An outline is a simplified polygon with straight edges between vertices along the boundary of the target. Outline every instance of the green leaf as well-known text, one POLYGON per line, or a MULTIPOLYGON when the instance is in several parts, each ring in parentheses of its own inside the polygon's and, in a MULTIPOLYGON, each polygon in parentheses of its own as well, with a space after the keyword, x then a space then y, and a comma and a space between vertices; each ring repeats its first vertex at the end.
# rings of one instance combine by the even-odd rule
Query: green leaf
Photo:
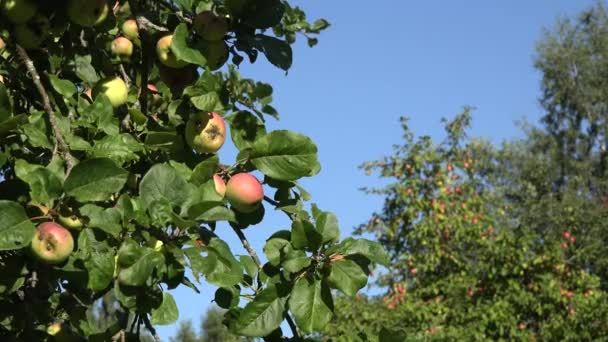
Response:
POLYGON ((257 117, 250 113, 245 111, 239 111, 238 113, 229 117, 228 121, 230 125, 230 132, 232 140, 236 147, 240 150, 247 148, 252 147, 255 140, 266 134, 266 127, 261 123, 257 117))
POLYGON ((101 96, 96 96, 94 102, 80 111, 80 115, 83 121, 94 125, 96 129, 100 129, 105 133, 109 135, 119 135, 119 120, 114 114, 114 110, 110 101, 105 94, 101 96))
POLYGON ((188 46, 187 40, 189 36, 190 32, 187 25, 184 23, 178 25, 175 29, 172 40, 171 45, 171 50, 177 58, 179 60, 194 64, 201 66, 205 66, 207 62, 205 57, 198 50, 192 49, 188 46))
POLYGON ((289 309, 293 314, 299 328, 308 334, 323 331, 332 318, 334 309, 333 300, 330 289, 320 280, 316 279, 312 281, 306 278, 301 278, 295 284, 289 300, 289 309))
POLYGON ((273 266, 277 266, 281 264, 282 251, 284 247, 290 245, 289 241, 282 238, 270 238, 266 243, 263 249, 264 254, 265 254, 269 261, 273 266))
POLYGON ((206 274, 206 279, 208 283, 223 287, 227 287, 235 285, 241 282, 243 278, 243 273, 241 265, 232 253, 228 245, 219 238, 213 237, 211 239, 206 247, 209 257, 215 259, 215 267, 210 273, 206 274))
POLYGON ((219 158, 217 155, 213 155, 213 156, 206 159, 197 164, 192 173, 189 180, 192 183, 198 186, 203 184, 212 179, 218 168, 219 162, 219 158))
POLYGON ((128 176, 128 172, 117 166, 113 160, 105 158, 97 158, 84 161, 74 167, 68 178, 65 181, 64 187, 66 194, 72 196, 81 202, 98 201, 103 201, 108 199, 110 195, 121 190, 125 184, 128 176))
POLYGON ((113 249, 109 247, 106 241, 97 241, 94 232, 90 229, 85 229, 79 233, 78 244, 78 253, 83 254, 84 265, 88 273, 88 280, 87 287, 94 291, 100 291, 106 288, 112 282, 114 275, 115 262, 114 257, 115 253, 113 249))
POLYGON ((336 215, 332 213, 328 212, 323 212, 315 217, 316 230, 319 231, 322 237, 322 242, 324 243, 335 242, 339 241, 339 227, 336 215))
POLYGON ((61 95, 68 98, 73 96, 77 91, 76 86, 70 81, 61 79, 54 75, 50 74, 49 73, 48 77, 53 88, 61 95))
POLYGON ((366 285, 368 277, 358 264, 351 260, 345 259, 331 263, 331 270, 327 280, 332 287, 339 290, 348 296, 353 296, 362 288, 366 285))
POLYGON ((108 158, 113 160, 122 165, 125 163, 139 160, 139 157, 137 153, 143 151, 144 149, 143 145, 138 142, 133 136, 127 133, 106 136, 100 140, 95 141, 94 146, 88 151, 91 157, 96 158, 108 158))
POLYGON ((179 314, 177 306, 175 301, 172 295, 167 292, 163 292, 163 298, 161 306, 156 309, 153 309, 151 313, 151 323, 154 325, 169 325, 175 322, 179 319, 179 314))
POLYGON ((279 24, 285 11, 284 5, 282 4, 280 0, 256 0, 255 2, 251 2, 246 10, 246 16, 245 21, 247 24, 259 29, 269 28, 279 24))
POLYGON ((63 192, 62 185, 62 180, 60 179, 48 169, 40 165, 30 164, 23 160, 20 159, 15 162, 15 175, 29 185, 30 191, 30 196, 32 202, 52 207, 55 199, 59 198, 63 192))
POLYGON ((91 56, 76 56, 74 60, 76 72, 76 75, 82 80, 91 85, 95 84, 99 79, 99 77, 96 72, 94 67, 91 64, 91 56))
POLYGON ((107 209, 90 204, 86 204, 79 210, 83 215, 89 218, 88 227, 101 229, 113 237, 118 237, 122 229, 121 222, 122 216, 120 210, 116 208, 107 208, 107 209))
POLYGON ((12 106, 11 104, 9 95, 7 90, 4 84, 0 82, 0 122, 3 122, 9 119, 12 115, 12 106))
POLYGON ((318 249, 322 245, 323 237, 319 231, 314 227, 312 223, 306 220, 295 220, 292 224, 291 242, 296 249, 306 250, 313 251, 318 249))
POLYGON ((254 142, 250 158, 251 161, 261 172, 270 177, 279 180, 296 180, 305 176, 311 176, 319 172, 320 166, 317 156, 317 148, 310 138, 304 136, 299 134, 287 131, 279 130, 270 133, 261 137, 254 142))
POLYGON ((244 336, 255 337, 266 336, 279 327, 284 317, 286 298, 281 296, 276 287, 272 285, 261 291, 251 302, 249 302, 241 312, 235 327, 237 333, 244 336))
POLYGON ((311 258, 307 256, 305 252, 300 250, 295 250, 288 245, 282 249, 285 253, 281 264, 286 271, 292 273, 298 272, 307 267, 311 264, 311 258))
POLYGON ((141 180, 139 188, 140 195, 146 206, 148 206, 154 202, 164 200, 174 205, 180 205, 186 201, 190 193, 190 188, 185 180, 181 177, 177 171, 167 164, 157 164, 152 167, 141 180))
POLYGON ((198 109, 203 111, 212 112, 216 112, 223 111, 224 107, 220 98, 219 97, 218 93, 214 92, 208 92, 208 93, 190 98, 191 103, 198 109))
POLYGON ((0 250, 13 250, 25 247, 30 243, 36 232, 36 229, 28 217, 23 207, 17 203, 9 201, 0 200, 0 250))
POLYGON ((151 248, 140 247, 139 250, 140 255, 134 263, 128 267, 120 269, 118 277, 119 282, 123 285, 132 286, 143 286, 151 275, 154 270, 155 269, 164 267, 165 259, 163 254, 151 248))
POLYGON ((285 41, 274 37, 261 34, 257 34, 255 37, 256 47, 264 53, 270 63, 279 68, 286 71, 292 66, 292 50, 290 45, 285 41))
POLYGON ((338 245, 336 249, 338 252, 346 256, 351 255, 361 255, 376 263, 387 267, 390 265, 390 261, 383 247, 379 243, 365 239, 359 239, 347 238, 338 245))

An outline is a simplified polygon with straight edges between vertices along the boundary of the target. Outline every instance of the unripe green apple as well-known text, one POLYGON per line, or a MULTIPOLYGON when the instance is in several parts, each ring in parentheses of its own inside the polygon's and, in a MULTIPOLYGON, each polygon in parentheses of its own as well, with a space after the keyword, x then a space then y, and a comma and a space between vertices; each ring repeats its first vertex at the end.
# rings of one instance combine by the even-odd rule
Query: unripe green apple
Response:
POLYGON ((217 41, 222 40, 228 31, 229 26, 226 18, 215 15, 212 11, 203 11, 195 16, 193 20, 193 27, 196 32, 205 40, 210 41, 217 41))
POLYGON ((116 77, 114 78, 106 79, 97 84, 93 91, 93 96, 95 97, 99 94, 103 93, 108 97, 111 103, 114 108, 118 107, 126 103, 128 98, 128 89, 125 83, 121 78, 116 77))
POLYGON ((74 248, 74 241, 70 231, 55 222, 44 222, 37 227, 37 231, 32 240, 31 245, 31 249, 34 255, 42 262, 50 264, 59 264, 66 260, 72 252, 74 248))
POLYGON ((83 227, 83 223, 81 219, 76 215, 69 211, 64 212, 66 213, 60 213, 58 216, 58 221, 66 228, 78 231, 82 229, 83 227))
POLYGON ((226 191, 226 184, 221 176, 220 176, 216 174, 216 175, 213 176, 215 191, 224 198, 226 191))
POLYGON ((199 112, 195 114, 191 115, 186 125, 186 140, 190 147, 201 153, 215 153, 220 149, 224 142, 226 137, 226 128, 224 119, 216 113, 199 112))
POLYGON ((122 60, 128 60, 132 56, 133 52, 133 43, 128 39, 124 37, 117 37, 112 41, 111 46, 111 50, 113 54, 117 56, 122 60))
POLYGON ((181 68, 187 65, 188 63, 177 59, 177 58, 170 49, 173 35, 167 35, 158 40, 156 47, 156 50, 159 61, 164 65, 171 68, 181 68))
POLYGON ((202 42, 201 47, 203 54, 207 60, 207 65, 210 70, 216 70, 220 68, 225 64, 229 57, 229 49, 226 43, 222 40, 214 42, 202 42))
POLYGON ((71 21, 83 27, 92 27, 102 23, 107 17, 110 10, 106 0, 70 0, 68 7, 68 15, 71 21))
POLYGON ((1 10, 5 17, 10 21, 16 24, 22 24, 27 22, 33 17, 37 10, 35 2, 28 0, 5 0, 0 2, 1 6, 1 10))
POLYGON ((233 208, 238 211, 244 213, 250 213, 255 211, 259 206, 264 197, 264 194, 262 185, 255 176, 247 173, 240 173, 232 176, 229 180, 226 186, 226 197, 233 208))
POLYGON ((129 19, 122 23, 121 29, 125 37, 131 40, 135 40, 139 38, 139 31, 137 21, 134 19, 129 19))
POLYGON ((38 48, 47 37, 50 29, 50 22, 45 16, 37 15, 34 18, 25 24, 20 24, 15 27, 15 41, 25 49, 33 49, 38 48))

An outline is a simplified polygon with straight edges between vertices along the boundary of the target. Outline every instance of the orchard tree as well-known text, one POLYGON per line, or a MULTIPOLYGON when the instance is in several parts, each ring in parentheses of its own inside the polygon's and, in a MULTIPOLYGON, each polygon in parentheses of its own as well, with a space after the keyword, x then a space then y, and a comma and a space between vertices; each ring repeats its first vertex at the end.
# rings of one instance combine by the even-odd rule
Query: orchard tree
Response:
POLYGON ((370 173, 377 169, 381 177, 393 180, 384 188, 366 191, 386 197, 383 209, 358 229, 358 233, 373 233, 389 254, 391 269, 379 272, 378 283, 387 292, 380 298, 341 299, 338 303, 338 314, 326 339, 336 341, 377 340, 377 336, 392 336, 398 340, 451 340, 455 341, 500 340, 592 340, 608 336, 608 295, 600 286, 600 278, 574 262, 580 247, 575 241, 579 236, 566 229, 557 239, 550 234, 542 235, 520 223, 515 213, 526 209, 512 207, 500 185, 490 182, 490 176, 499 163, 503 150, 483 141, 469 138, 466 134, 471 118, 468 110, 446 124, 446 140, 437 144, 429 137, 415 138, 404 119, 404 143, 396 148, 394 154, 378 161, 366 163, 363 168, 370 173))
POLYGON ((310 196, 296 181, 319 173, 316 144, 307 137, 287 130, 266 131, 265 121, 278 118, 278 112, 272 105, 272 86, 241 76, 237 66, 258 61, 261 54, 273 65, 287 72, 292 63, 292 44, 302 35, 311 47, 317 43, 316 35, 329 25, 324 19, 308 22, 303 11, 282 0, 159 1, 69 0, 62 1, 0 0, 0 270, 0 340, 83 340, 98 341, 139 339, 143 327, 158 340, 154 326, 174 323, 179 312, 170 290, 182 285, 198 291, 196 283, 205 282, 218 287, 214 300, 226 311, 224 323, 237 335, 277 340, 298 340, 310 334, 324 330, 334 311, 332 288, 350 296, 366 285, 370 263, 387 264, 382 250, 374 241, 341 239, 336 216, 309 203, 310 196), (264 220, 265 206, 286 214, 293 222, 291 228, 270 235, 263 249, 268 261, 264 264, 245 236, 245 229, 264 220), (122 314, 100 326, 91 313, 101 298, 110 293, 118 301, 122 314), (250 256, 235 258, 229 245, 214 234, 215 229, 233 229, 250 256), (231 143, 240 151, 235 161, 221 161, 215 152, 231 143), (280 327, 285 320, 291 331, 285 334, 280 327))

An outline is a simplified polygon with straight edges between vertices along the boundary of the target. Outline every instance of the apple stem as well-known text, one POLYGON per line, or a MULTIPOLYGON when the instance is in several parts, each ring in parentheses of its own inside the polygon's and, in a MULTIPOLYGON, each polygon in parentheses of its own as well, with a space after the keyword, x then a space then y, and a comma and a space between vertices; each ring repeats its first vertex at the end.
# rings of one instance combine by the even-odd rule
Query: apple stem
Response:
POLYGON ((25 49, 18 44, 16 44, 17 53, 31 76, 32 80, 38 91, 42 99, 44 110, 48 114, 55 142, 55 147, 53 154, 58 150, 66 164, 65 180, 68 177, 72 169, 76 163, 75 159, 71 154, 68 146, 61 132, 47 92, 42 84, 40 75, 39 75, 33 62, 27 53, 25 49))

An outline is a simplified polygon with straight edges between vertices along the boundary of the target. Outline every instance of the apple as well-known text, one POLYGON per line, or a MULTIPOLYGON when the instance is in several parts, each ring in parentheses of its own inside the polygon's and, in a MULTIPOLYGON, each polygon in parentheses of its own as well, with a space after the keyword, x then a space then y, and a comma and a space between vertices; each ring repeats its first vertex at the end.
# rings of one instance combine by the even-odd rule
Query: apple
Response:
POLYGON ((68 5, 68 15, 71 21, 83 27, 93 27, 103 22, 107 17, 110 10, 106 0, 89 0, 85 1, 81 0, 71 0, 68 5))
POLYGON ((225 0, 225 4, 228 9, 230 13, 236 16, 241 16, 239 15, 243 14, 245 8, 248 0, 225 0))
POLYGON ((95 97, 99 94, 103 93, 108 97, 111 103, 114 108, 121 106, 127 102, 128 94, 128 89, 125 83, 121 78, 115 77, 116 78, 111 78, 101 81, 97 85, 93 91, 93 96, 95 97))
POLYGON ((203 11, 195 16, 193 20, 193 25, 194 31, 200 35, 204 40, 211 41, 217 41, 222 40, 228 31, 229 26, 226 18, 215 15, 212 11, 203 11))
POLYGON ((72 252, 74 248, 74 241, 70 231, 55 222, 44 222, 37 227, 37 231, 32 240, 31 245, 31 249, 34 255, 41 261, 50 264, 59 264, 66 260, 72 252))
POLYGON ((213 177, 215 189, 216 192, 223 197, 225 196, 226 190, 226 185, 222 177, 216 174, 213 177))
POLYGON ((227 45, 224 41, 218 41, 214 42, 202 42, 201 47, 203 54, 207 60, 207 65, 210 70, 216 70, 220 68, 225 64, 229 57, 229 49, 227 45))
POLYGON ((111 46, 111 50, 113 54, 117 56, 122 60, 128 60, 132 56, 133 52, 133 43, 128 39, 124 37, 117 37, 112 41, 111 46))
POLYGON ((50 22, 45 16, 37 15, 26 24, 20 24, 15 27, 15 41, 25 49, 33 49, 38 48, 47 37, 50 29, 50 22))
POLYGON ((156 50, 159 61, 164 65, 171 68, 181 68, 187 65, 188 63, 177 59, 177 58, 170 49, 173 35, 167 35, 158 40, 156 47, 156 50))
POLYGON ((0 39, 0 52, 1 52, 5 49, 6 45, 5 41, 1 38, 0 39))
POLYGON ((129 19, 122 23, 121 29, 125 37, 131 40, 135 40, 139 38, 139 31, 137 21, 134 19, 129 19))
POLYGON ((201 153, 216 153, 222 146, 226 137, 226 128, 224 119, 216 113, 212 112, 200 112, 190 116, 186 125, 186 140, 190 147, 201 153))
POLYGON ((227 183, 225 195, 232 207, 238 211, 244 213, 250 213, 256 210, 259 206, 264 197, 264 194, 262 185, 255 176, 247 173, 239 173, 232 176, 227 183))
POLYGON ((0 2, 1 6, 1 10, 5 17, 10 21, 16 24, 21 24, 25 23, 31 19, 35 14, 37 10, 37 6, 33 1, 29 0, 5 0, 0 2))
POLYGON ((159 92, 157 87, 153 84, 147 84, 147 88, 149 92, 150 92, 152 96, 152 100, 151 103, 155 104, 159 104, 162 102, 162 98, 159 92))
POLYGON ((0 83, 3 83, 4 85, 4 78, 1 74, 0 76, 0 83))
POLYGON ((58 218, 59 223, 65 227, 69 229, 80 231, 83 227, 83 223, 81 219, 70 209, 66 209, 59 213, 58 218))

